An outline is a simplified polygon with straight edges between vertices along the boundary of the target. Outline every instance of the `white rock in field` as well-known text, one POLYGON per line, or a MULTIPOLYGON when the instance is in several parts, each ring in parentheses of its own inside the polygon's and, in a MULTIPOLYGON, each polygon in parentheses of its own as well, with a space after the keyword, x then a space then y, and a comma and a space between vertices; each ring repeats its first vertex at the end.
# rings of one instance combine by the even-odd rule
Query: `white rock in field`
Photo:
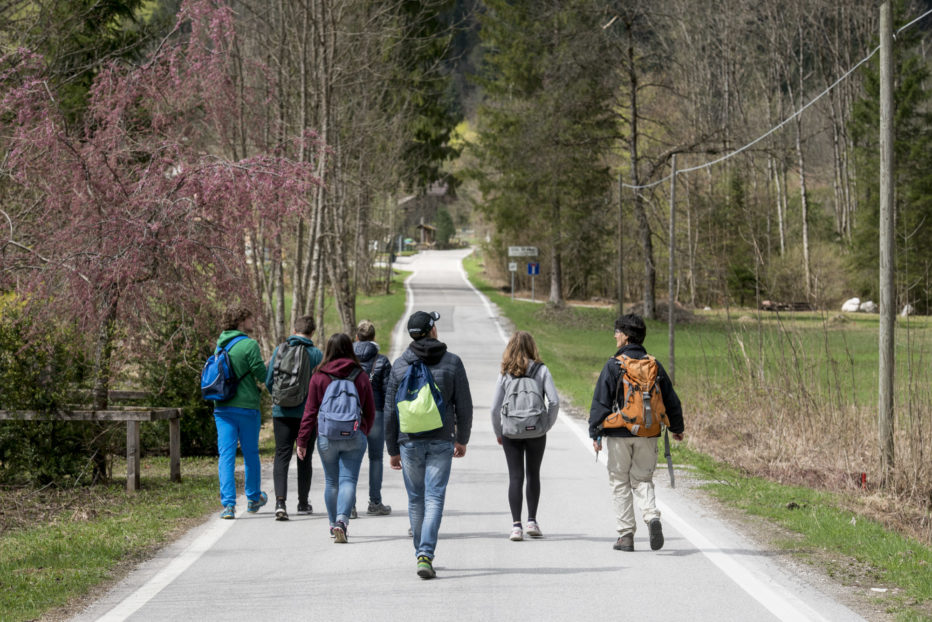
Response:
POLYGON ((878 305, 872 301, 868 300, 860 304, 859 311, 866 313, 878 313, 879 309, 878 305))
POLYGON ((841 312, 855 312, 859 311, 860 299, 855 297, 848 300, 844 302, 841 308, 841 312))
POLYGON ((900 314, 901 317, 906 317, 915 314, 915 308, 910 304, 906 304, 903 308, 900 314))
POLYGON ((702 309, 705 311, 710 311, 712 310, 710 306, 706 306, 702 309))

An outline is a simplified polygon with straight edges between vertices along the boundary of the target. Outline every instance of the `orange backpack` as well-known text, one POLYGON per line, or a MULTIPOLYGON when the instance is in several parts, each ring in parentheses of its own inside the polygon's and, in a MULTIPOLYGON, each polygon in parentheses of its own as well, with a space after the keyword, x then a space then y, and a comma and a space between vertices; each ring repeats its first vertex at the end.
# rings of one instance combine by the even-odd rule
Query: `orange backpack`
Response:
POLYGON ((654 357, 648 355, 641 359, 634 359, 626 355, 614 357, 618 360, 621 373, 615 391, 615 400, 612 413, 607 416, 601 427, 608 429, 627 428, 633 435, 641 437, 653 437, 659 435, 663 425, 669 425, 662 396, 657 381, 659 367, 654 357), (619 402, 621 385, 624 385, 623 401, 619 402))

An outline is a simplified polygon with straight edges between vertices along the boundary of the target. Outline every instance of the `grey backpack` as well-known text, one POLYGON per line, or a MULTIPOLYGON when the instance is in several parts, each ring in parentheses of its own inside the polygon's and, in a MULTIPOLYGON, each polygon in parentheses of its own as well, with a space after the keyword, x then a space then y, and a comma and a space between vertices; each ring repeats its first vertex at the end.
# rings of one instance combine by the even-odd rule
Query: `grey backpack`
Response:
POLYGON ((546 425, 547 409, 544 402, 544 397, 539 383, 534 377, 542 364, 534 362, 524 377, 507 375, 504 386, 504 399, 501 409, 502 434, 506 437, 515 439, 541 437, 547 432, 546 425))
POLYGON ((295 407, 303 405, 306 399, 312 370, 310 358, 303 345, 291 345, 286 342, 280 345, 274 362, 271 396, 274 403, 282 407, 295 407))

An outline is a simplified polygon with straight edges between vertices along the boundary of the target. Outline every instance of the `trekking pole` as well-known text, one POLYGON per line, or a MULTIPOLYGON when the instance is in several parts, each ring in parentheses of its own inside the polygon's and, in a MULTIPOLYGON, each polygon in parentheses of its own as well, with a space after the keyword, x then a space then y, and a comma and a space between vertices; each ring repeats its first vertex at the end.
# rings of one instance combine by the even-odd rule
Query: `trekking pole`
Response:
MULTIPOLYGON (((595 461, 598 462, 599 455, 599 451, 600 450, 596 449, 595 454, 595 461)), ((600 446, 601 444, 601 436, 600 436, 595 439, 595 440, 600 446)))
POLYGON ((675 488, 675 480, 672 459, 669 440, 668 429, 664 426, 664 455, 666 459, 670 478, 671 488, 675 488))

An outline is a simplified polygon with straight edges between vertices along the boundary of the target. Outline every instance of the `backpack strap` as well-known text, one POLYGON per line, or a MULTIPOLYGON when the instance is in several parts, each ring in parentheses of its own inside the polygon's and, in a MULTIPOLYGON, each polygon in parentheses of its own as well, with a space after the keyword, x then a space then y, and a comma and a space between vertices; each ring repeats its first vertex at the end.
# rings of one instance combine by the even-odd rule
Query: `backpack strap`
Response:
MULTIPOLYGON (((240 335, 230 340, 226 345, 221 348, 218 348, 216 353, 219 354, 221 350, 225 350, 228 354, 235 343, 248 338, 246 335, 240 335)), ((241 376, 237 376, 234 368, 232 359, 228 362, 230 362, 230 366, 234 376, 239 383, 245 376, 249 374, 249 370, 241 376)))

